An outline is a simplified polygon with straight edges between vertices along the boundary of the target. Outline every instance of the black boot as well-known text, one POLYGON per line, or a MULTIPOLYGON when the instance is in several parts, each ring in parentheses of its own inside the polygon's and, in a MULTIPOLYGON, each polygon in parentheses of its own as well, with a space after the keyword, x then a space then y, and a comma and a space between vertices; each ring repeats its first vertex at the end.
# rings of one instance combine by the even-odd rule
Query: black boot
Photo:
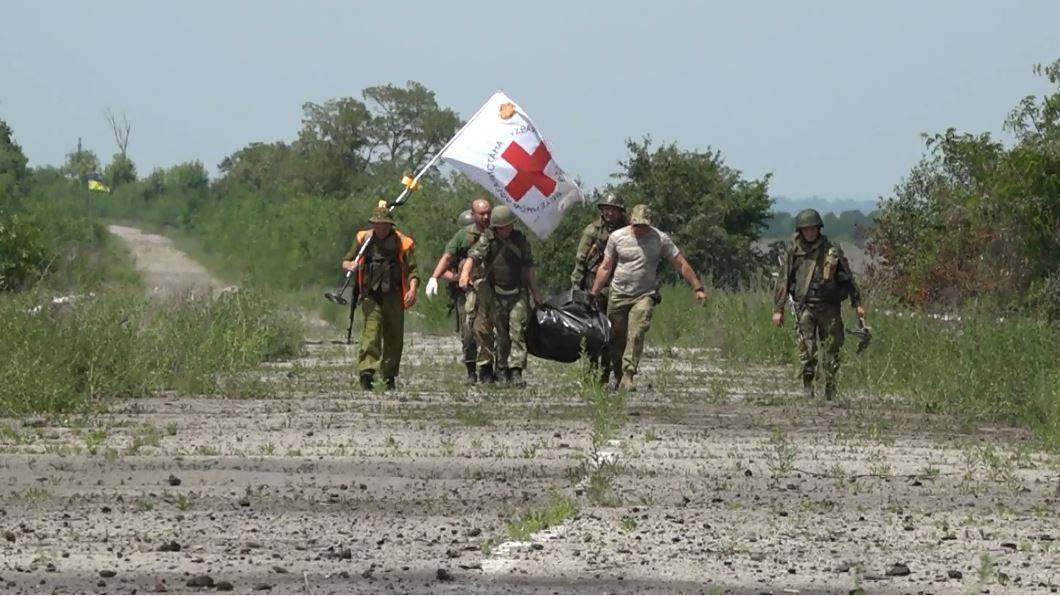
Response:
POLYGON ((478 381, 478 376, 476 370, 476 364, 471 362, 466 363, 467 374, 467 378, 466 383, 469 385, 475 385, 478 381))
POLYGON ((509 368, 508 380, 509 384, 514 387, 521 388, 526 387, 526 383, 522 377, 522 368, 509 368))
POLYGON ((485 365, 480 367, 478 373, 478 379, 481 384, 491 384, 495 383, 495 377, 492 365, 485 365))
POLYGON ((385 378, 385 387, 387 391, 391 391, 396 389, 396 377, 390 376, 385 378))
POLYGON ((361 389, 368 391, 372 390, 374 382, 374 373, 370 371, 361 372, 360 376, 359 381, 361 389))
POLYGON ((506 386, 510 383, 510 373, 509 369, 505 368, 497 368, 496 373, 496 379, 499 384, 506 386))
POLYGON ((811 400, 815 399, 814 382, 814 375, 803 375, 803 395, 804 399, 811 400))

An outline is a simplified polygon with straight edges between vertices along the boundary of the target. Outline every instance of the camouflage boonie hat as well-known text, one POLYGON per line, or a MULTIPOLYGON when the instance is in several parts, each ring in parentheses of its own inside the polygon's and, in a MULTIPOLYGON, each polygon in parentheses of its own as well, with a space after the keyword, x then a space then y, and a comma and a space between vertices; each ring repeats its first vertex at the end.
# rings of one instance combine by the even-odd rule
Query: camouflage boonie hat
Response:
POLYGON ((653 215, 650 206, 646 204, 640 204, 633 207, 630 222, 631 225, 651 225, 653 215))
POLYGON ((383 203, 375 208, 372 215, 369 219, 369 223, 388 223, 394 225, 396 223, 387 207, 383 203))

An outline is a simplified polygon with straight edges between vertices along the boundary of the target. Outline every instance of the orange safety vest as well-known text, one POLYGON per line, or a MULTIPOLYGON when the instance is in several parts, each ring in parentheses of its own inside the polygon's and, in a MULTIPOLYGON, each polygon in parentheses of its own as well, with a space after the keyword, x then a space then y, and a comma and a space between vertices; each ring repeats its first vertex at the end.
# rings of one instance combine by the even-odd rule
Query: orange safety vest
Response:
MULTIPOLYGON (((396 228, 391 231, 398 237, 398 245, 397 256, 401 275, 402 293, 401 295, 403 300, 409 289, 408 282, 406 258, 406 253, 414 248, 414 242, 413 238, 400 232, 396 228)), ((363 254, 356 263, 357 271, 357 281, 359 286, 363 288, 364 278, 364 265, 365 257, 363 254)), ((356 242, 358 247, 362 246, 368 235, 372 234, 373 230, 363 230, 356 233, 356 242)))

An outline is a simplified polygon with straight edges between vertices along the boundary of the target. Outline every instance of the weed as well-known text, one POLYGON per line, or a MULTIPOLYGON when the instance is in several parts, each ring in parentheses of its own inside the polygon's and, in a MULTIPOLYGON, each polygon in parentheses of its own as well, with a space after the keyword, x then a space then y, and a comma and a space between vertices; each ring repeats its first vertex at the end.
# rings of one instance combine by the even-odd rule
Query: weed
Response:
POLYGON ((794 463, 798 453, 798 448, 794 443, 790 442, 785 433, 778 427, 773 427, 769 441, 771 448, 767 453, 767 464, 774 479, 779 478, 791 472, 794 467, 794 463))
POLYGON ((634 531, 637 527, 638 523, 636 518, 632 516, 627 515, 622 517, 621 522, 621 526, 623 531, 628 532, 634 531))
POLYGON ((153 510, 155 505, 154 500, 145 496, 135 498, 133 503, 135 511, 142 513, 153 510))
POLYGON ((138 454, 144 446, 156 447, 160 446, 162 436, 160 430, 147 422, 139 427, 133 436, 132 442, 128 449, 128 454, 133 455, 138 454))
POLYGON ((457 411, 457 419, 465 425, 472 427, 483 427, 492 425, 492 421, 486 412, 481 407, 475 406, 474 407, 460 408, 457 411))
POLYGON ((179 494, 174 501, 174 505, 179 511, 183 512, 187 511, 191 508, 192 504, 192 500, 188 496, 184 494, 179 494))
POLYGON ((561 523, 568 518, 573 517, 577 512, 577 508, 573 501, 563 497, 556 489, 552 488, 549 492, 548 502, 542 509, 529 512, 507 525, 508 534, 511 539, 519 541, 528 541, 533 534, 561 523))
POLYGON ((654 427, 650 427, 645 431, 644 438, 644 442, 654 442, 660 440, 656 433, 654 427))

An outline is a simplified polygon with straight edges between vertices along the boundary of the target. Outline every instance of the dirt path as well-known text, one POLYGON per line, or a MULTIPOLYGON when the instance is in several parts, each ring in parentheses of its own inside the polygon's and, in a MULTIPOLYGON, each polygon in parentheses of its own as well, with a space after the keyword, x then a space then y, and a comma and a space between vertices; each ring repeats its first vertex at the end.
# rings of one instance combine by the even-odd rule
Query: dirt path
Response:
POLYGON ((230 396, 165 396, 119 403, 106 415, 58 420, 0 420, 0 526, 0 587, 10 592, 147 592, 234 589, 241 592, 834 592, 1055 592, 1060 581, 1057 459, 1031 449, 1023 433, 1009 428, 962 428, 945 418, 925 416, 872 396, 857 396, 846 408, 800 402, 786 370, 732 365, 710 351, 651 350, 643 378, 649 385, 626 402, 626 416, 600 465, 590 456, 594 409, 580 396, 573 367, 532 361, 526 391, 463 387, 457 338, 409 334, 398 392, 387 394, 355 391, 354 348, 330 341, 310 343, 298 361, 273 363, 240 378, 230 396), (541 512, 557 497, 570 499, 577 509, 556 531, 511 544, 508 522, 541 512), (188 586, 207 575, 215 588, 188 586))
POLYGON ((118 225, 109 225, 107 230, 125 242, 133 256, 135 265, 149 291, 154 294, 171 295, 180 295, 185 293, 202 294, 218 291, 225 286, 216 279, 204 268, 177 249, 169 238, 159 235, 144 232, 136 228, 118 225))

